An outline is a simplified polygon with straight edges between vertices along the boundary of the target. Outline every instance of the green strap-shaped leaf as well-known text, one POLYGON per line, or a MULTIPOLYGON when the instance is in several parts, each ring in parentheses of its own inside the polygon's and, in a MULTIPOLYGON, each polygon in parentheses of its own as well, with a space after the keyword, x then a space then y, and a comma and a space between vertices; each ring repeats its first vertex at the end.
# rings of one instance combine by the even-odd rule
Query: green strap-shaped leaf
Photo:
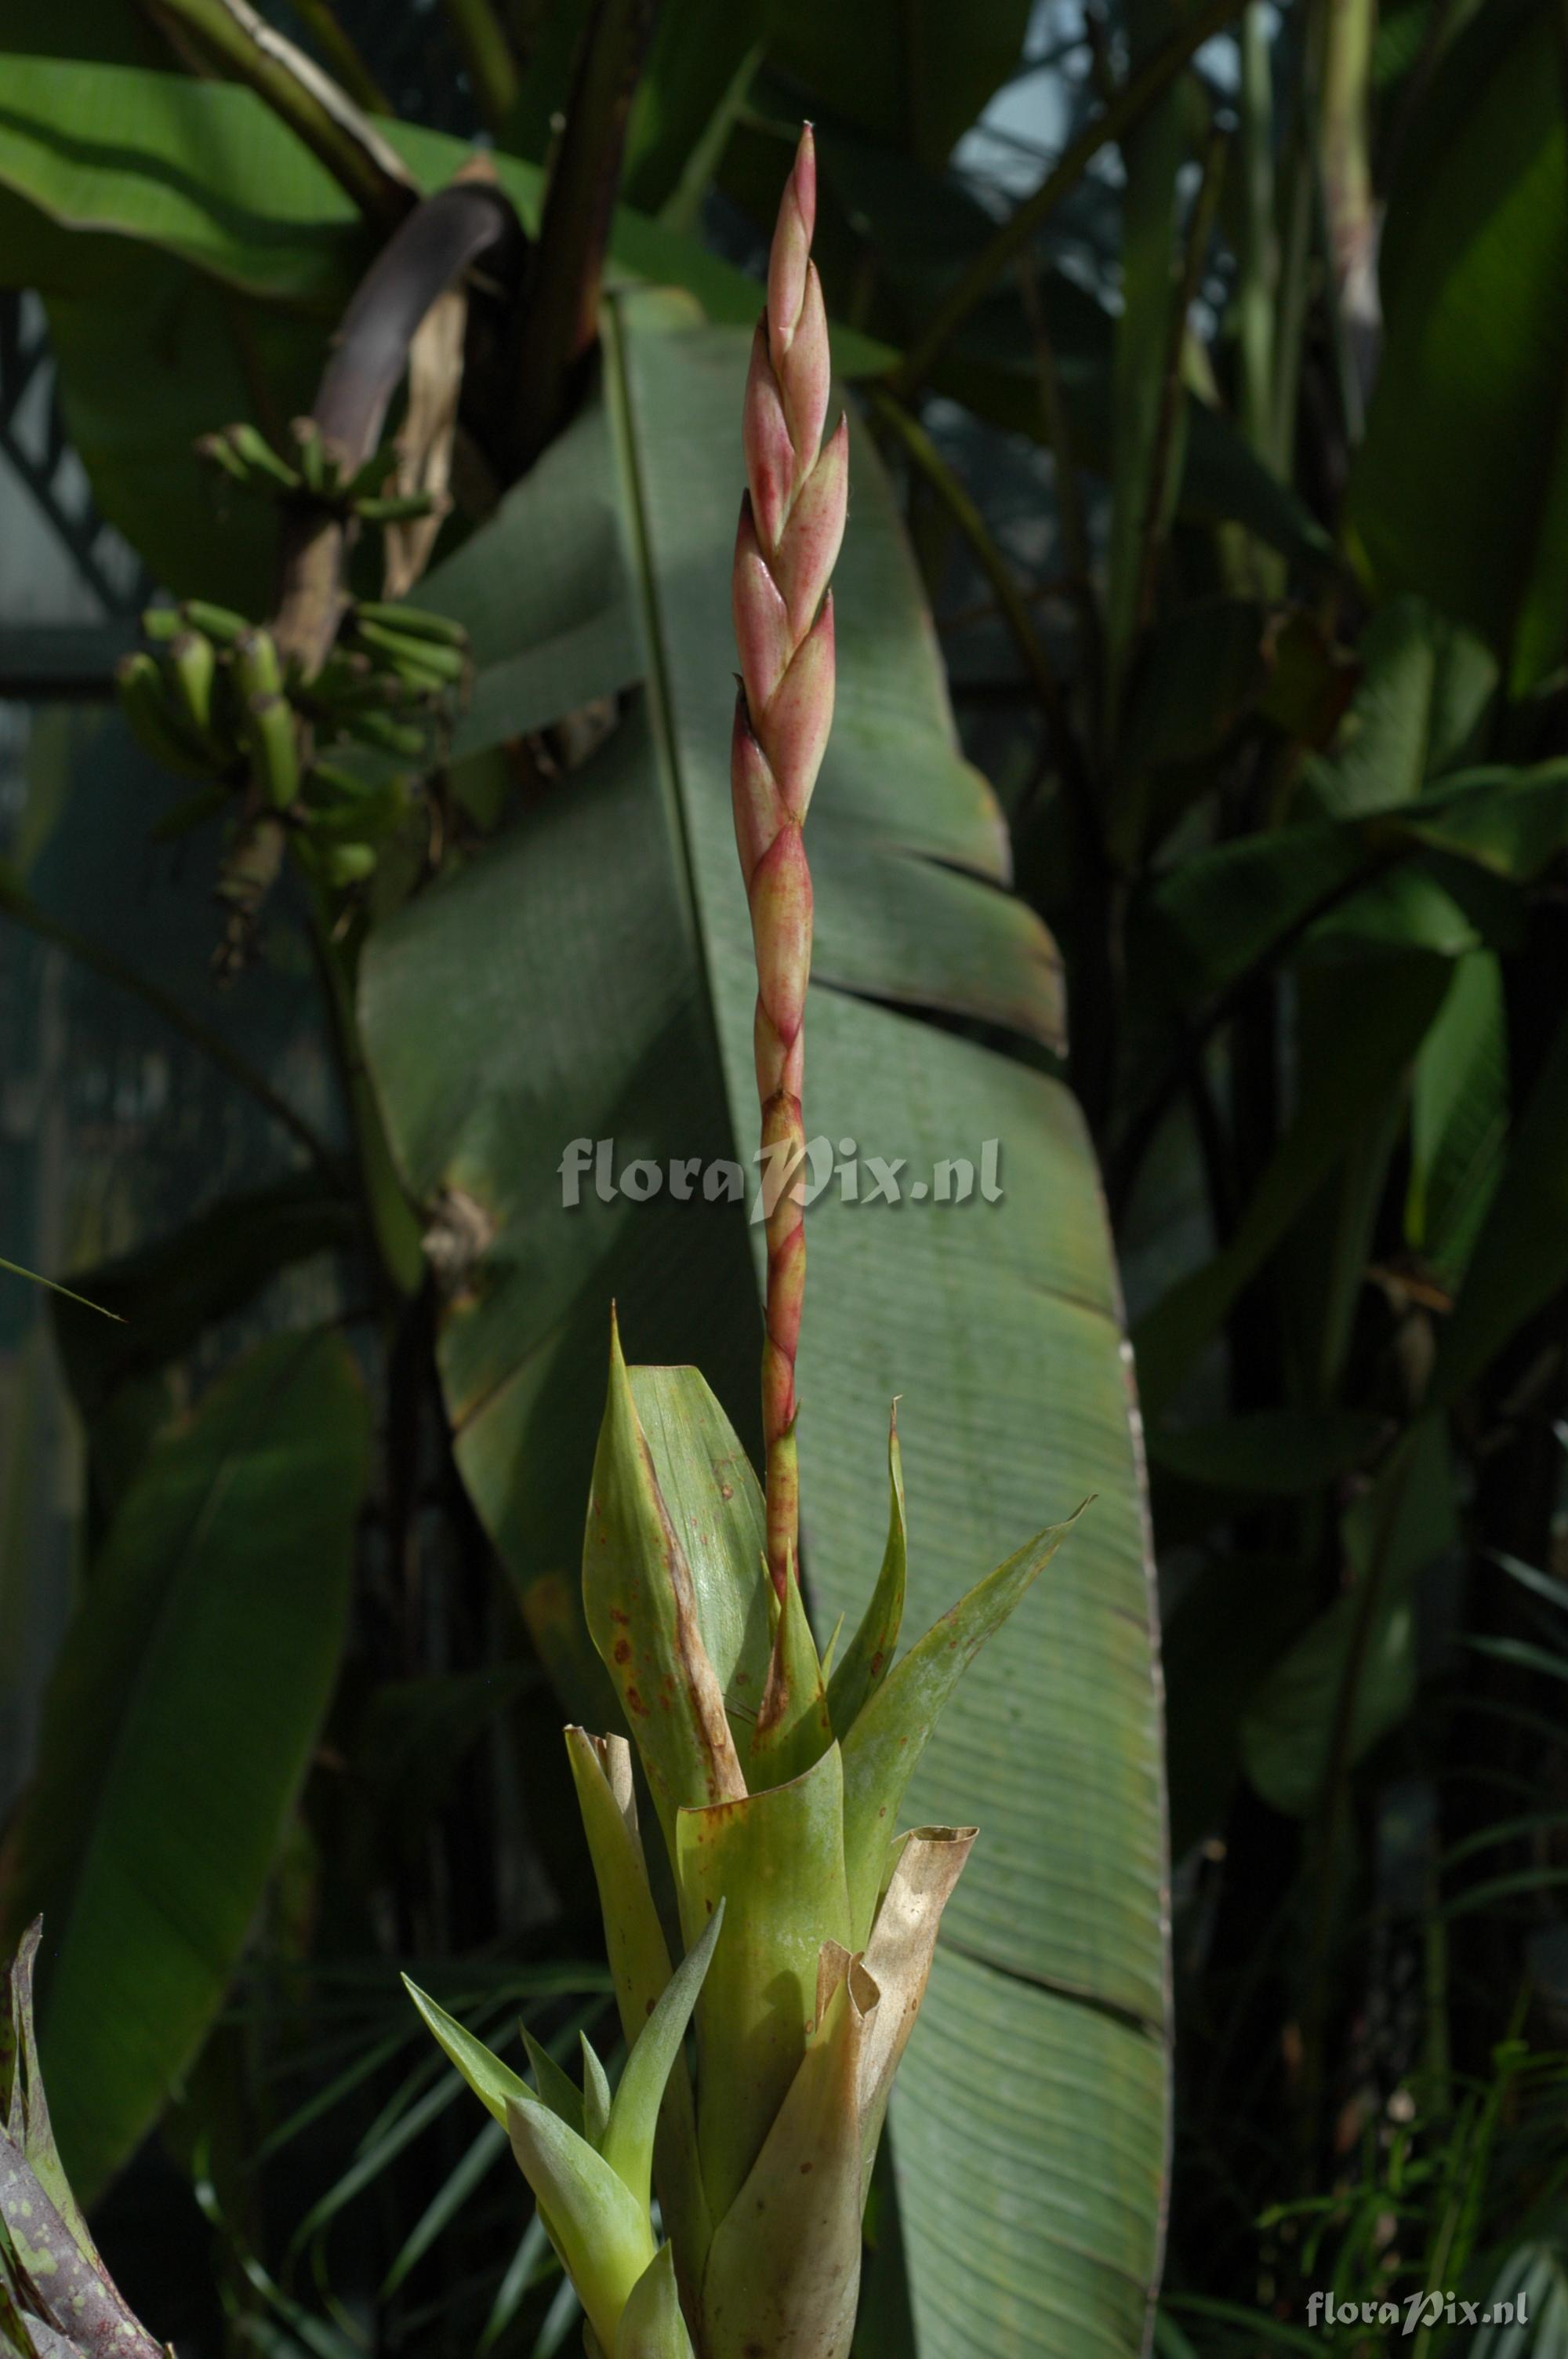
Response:
POLYGON ((843 1741, 844 1850, 850 1904, 850 1948, 862 1949, 869 1936, 904 1793, 945 1705, 965 1669, 1016 1608, 1061 1543, 1075 1518, 1041 1533, 969 1592, 909 1649, 867 1704, 843 1741))
POLYGON ((321 1332, 269 1339, 235 1364, 185 1420, 156 1440, 114 1517, 49 1687, 37 1779, 20 1815, 8 1905, 17 1921, 47 1910, 53 1954, 39 2033, 59 2148, 79 2196, 87 2203, 153 2123, 208 2030, 250 1932, 337 1673, 348 1609, 354 1530, 366 1473, 370 1418, 357 1370, 341 1335, 321 1332), (194 1758, 222 1759, 222 1777, 191 1776, 194 1758))
POLYGON ((88 1418, 103 1408, 119 1386, 167 1365, 190 1349, 206 1327, 241 1310, 279 1270, 322 1252, 343 1248, 354 1235, 358 1212, 348 1195, 308 1169, 265 1187, 230 1195, 179 1230, 81 1276, 81 1291, 115 1316, 109 1324, 88 1310, 68 1306, 54 1311, 54 1327, 74 1396, 88 1418))
POLYGON ((627 2299, 617 2332, 612 2359, 692 2359, 692 2348, 677 2290, 672 2244, 663 2245, 627 2299))
POLYGON ((611 2098, 607 2072, 586 2034, 579 2034, 583 2074, 582 2092, 582 2136, 597 2150, 601 2150, 611 2117, 611 2098))
POLYGON ((646 2204, 640 2207, 622 2179, 589 2144, 525 2091, 523 2100, 509 2099, 505 2114, 514 2153, 548 2223, 549 2231, 604 2352, 613 2352, 622 2307, 655 2253, 646 2204))
MULTIPOLYGON (((568 1751, 596 1878, 623 2035, 632 2050, 672 1981, 671 1967, 635 1823, 629 1745, 622 1737, 595 1741, 580 1729, 567 1730, 568 1751)), ((677 2052, 665 2082, 655 2147, 655 2164, 665 2227, 699 2267, 711 2230, 697 2156, 695 2109, 685 2058, 677 2052)))
POLYGON ((741 1800, 679 1813, 676 1865, 683 1926, 694 1942, 723 1904, 730 1929, 712 1961, 697 2007, 699 2073, 698 2136, 704 2181, 714 2221, 723 2217, 750 2169, 798 2068, 816 2014, 818 1960, 825 1940, 849 1947, 849 1914, 843 1861, 843 1786, 839 1749, 834 1745, 802 1777, 741 1800))
POLYGON ((827 1688, 831 1727, 841 1737, 848 1734, 866 1701, 881 1683, 892 1666, 902 1624, 907 1568, 907 1541, 903 1467, 897 1430, 895 1403, 890 1420, 888 1448, 890 1501, 887 1538, 877 1582, 850 1646, 834 1670, 827 1688))
POLYGON ((655 2130, 664 2094, 721 1931, 726 1906, 721 1897, 705 1930, 676 1971, 632 2048, 601 2136, 595 2143, 645 2210, 649 2202, 655 2130))
MULTIPOLYGON (((586 2136, 584 2091, 577 2085, 547 2049, 520 2022, 518 2027, 540 2099, 563 2121, 580 2136, 586 2136)), ((504 2122, 503 2105, 496 2119, 504 2122)))
MULTIPOLYGON (((654 2231, 649 2223, 645 2177, 642 2203, 584 2134, 602 2093, 603 2069, 585 2039, 581 2041, 589 2098, 556 2083, 564 2074, 545 2056, 540 2095, 405 1973, 402 1984, 442 2050, 494 2119, 504 2124, 518 2166, 533 2190, 546 2228, 606 2350, 613 2350, 620 2309, 654 2254, 654 2231)), ((527 2044, 539 2070, 541 2054, 527 2044)))
POLYGON ((509 2067, 405 1974, 402 1978, 409 1995, 438 2044, 471 2090, 495 2119, 504 2125, 508 2119, 508 2104, 514 2102, 551 2105, 542 2089, 539 2096, 509 2067))

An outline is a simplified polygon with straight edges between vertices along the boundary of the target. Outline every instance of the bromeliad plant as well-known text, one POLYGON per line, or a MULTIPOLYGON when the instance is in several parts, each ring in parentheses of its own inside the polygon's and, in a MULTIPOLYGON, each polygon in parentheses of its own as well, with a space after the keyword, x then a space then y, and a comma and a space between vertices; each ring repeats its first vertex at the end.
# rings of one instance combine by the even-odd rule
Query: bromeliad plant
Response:
POLYGON ((412 1994, 437 2039, 509 2135, 547 2232, 583 2302, 590 2353, 622 2359, 838 2359, 855 2328, 863 2203, 895 2071, 921 2006, 942 1911, 976 1836, 974 1828, 896 1828, 904 1792, 942 1705, 973 1655, 1022 1598, 1065 1528, 1044 1530, 975 1588, 897 1661, 907 1553, 897 1426, 889 1432, 890 1514, 884 1559, 860 1627, 837 1663, 818 1658, 799 1585, 795 1369, 805 1277, 801 1094, 813 901, 802 830, 831 722, 835 654, 828 581, 845 527, 848 426, 822 440, 830 389, 826 318, 810 248, 815 210, 815 154, 806 130, 781 208, 744 404, 745 493, 734 560, 734 614, 741 662, 731 762, 735 821, 758 960, 756 1058, 768 1185, 763 1492, 719 1406, 695 1368, 627 1367, 612 1321, 610 1386, 589 1500, 583 1576, 587 1623, 621 1699, 665 1860, 645 1857, 632 1745, 622 1736, 566 1735, 598 1886, 628 2059, 616 2091, 586 2042, 581 2090, 529 2038, 535 2085, 519 2078, 423 1994, 412 1994), (657 2245, 649 2201, 655 2181, 666 2242, 657 2245), (683 2045, 696 2013, 696 2092, 683 2045), (665 1915, 685 1955, 672 1973, 665 1915))

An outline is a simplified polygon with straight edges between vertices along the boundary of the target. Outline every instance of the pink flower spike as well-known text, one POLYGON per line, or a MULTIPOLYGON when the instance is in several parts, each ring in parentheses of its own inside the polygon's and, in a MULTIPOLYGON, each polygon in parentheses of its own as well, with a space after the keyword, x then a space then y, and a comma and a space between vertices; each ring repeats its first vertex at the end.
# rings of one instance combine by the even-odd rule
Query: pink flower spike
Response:
MULTIPOLYGON (((825 304, 810 250, 817 201, 814 139, 806 125, 781 202, 769 264, 766 313, 753 345, 741 421, 749 486, 736 542, 731 599, 744 687, 731 739, 731 788, 739 853, 749 901, 759 983, 754 1048, 764 1147, 778 1147, 791 1163, 803 1159, 804 1022, 811 952, 812 888, 801 830, 832 723, 835 680, 834 628, 828 582, 845 526, 849 437, 843 422, 822 448, 831 375, 825 304)), ((800 1188, 788 1187, 767 1212, 766 1332, 762 1375, 768 1567, 781 1599, 798 1565, 798 1506, 795 1363, 804 1294, 806 1253, 800 1188)))

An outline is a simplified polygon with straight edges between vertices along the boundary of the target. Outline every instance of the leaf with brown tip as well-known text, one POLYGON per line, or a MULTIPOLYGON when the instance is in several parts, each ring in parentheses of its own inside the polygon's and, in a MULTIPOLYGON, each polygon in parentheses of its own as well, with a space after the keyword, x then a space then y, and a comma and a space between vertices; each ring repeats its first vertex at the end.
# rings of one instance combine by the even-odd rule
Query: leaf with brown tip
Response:
POLYGON ((612 1316, 609 1394, 594 1465, 584 1547, 583 1593, 589 1631, 620 1695, 673 1856, 676 1812, 682 1808, 740 1799, 746 1791, 717 1675, 704 1646, 689 1566, 660 1488, 640 1419, 612 1316))

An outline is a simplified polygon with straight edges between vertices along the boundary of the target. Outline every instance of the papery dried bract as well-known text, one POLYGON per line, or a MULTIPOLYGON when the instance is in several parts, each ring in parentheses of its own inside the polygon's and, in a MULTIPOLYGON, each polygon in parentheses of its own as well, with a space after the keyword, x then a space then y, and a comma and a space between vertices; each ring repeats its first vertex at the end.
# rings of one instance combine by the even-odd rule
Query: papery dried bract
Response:
POLYGON ((860 1962, 852 1960, 827 2005, 826 2018, 808 2046, 769 2134, 730 2210, 717 2226, 703 2282, 704 2341, 710 2359, 840 2359, 853 2333, 859 2283, 862 2194, 860 2088, 866 2044, 879 2010, 878 1986, 860 1962))

